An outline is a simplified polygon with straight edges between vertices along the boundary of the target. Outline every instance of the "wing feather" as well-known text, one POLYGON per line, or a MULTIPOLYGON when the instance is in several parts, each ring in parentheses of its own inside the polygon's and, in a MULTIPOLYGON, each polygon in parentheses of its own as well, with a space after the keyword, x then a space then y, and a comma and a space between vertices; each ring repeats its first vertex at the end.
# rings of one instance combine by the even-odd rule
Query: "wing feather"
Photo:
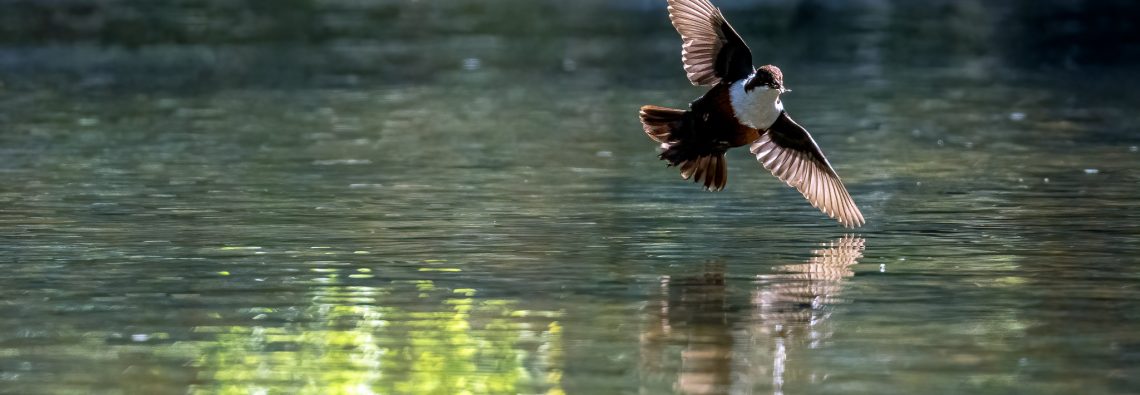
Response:
POLYGON ((688 78, 693 85, 715 85, 723 80, 732 81, 744 78, 753 72, 751 52, 740 36, 731 26, 720 11, 707 0, 668 0, 669 15, 673 25, 682 37, 682 62, 688 78))

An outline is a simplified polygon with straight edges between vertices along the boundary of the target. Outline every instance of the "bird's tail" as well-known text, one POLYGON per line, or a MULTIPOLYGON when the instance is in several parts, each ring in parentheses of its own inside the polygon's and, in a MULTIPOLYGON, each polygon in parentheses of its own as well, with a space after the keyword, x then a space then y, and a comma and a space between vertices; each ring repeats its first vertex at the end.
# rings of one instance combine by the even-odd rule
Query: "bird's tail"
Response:
POLYGON ((670 166, 679 166, 681 170, 681 176, 685 179, 692 179, 696 182, 703 184, 706 189, 714 191, 722 190, 727 182, 727 172, 726 159, 723 152, 711 153, 696 149, 689 144, 684 143, 687 125, 686 119, 687 111, 657 106, 648 105, 642 107, 639 114, 645 133, 652 139, 660 144, 661 151, 659 158, 668 162, 670 166))

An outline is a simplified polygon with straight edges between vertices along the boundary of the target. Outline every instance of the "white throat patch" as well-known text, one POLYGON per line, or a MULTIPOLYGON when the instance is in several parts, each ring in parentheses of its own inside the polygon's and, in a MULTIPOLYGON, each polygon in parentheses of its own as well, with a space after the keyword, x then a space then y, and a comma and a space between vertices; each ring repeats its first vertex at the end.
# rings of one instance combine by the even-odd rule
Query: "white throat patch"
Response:
POLYGON ((737 81, 730 86, 730 99, 734 114, 739 121, 746 125, 756 129, 765 130, 774 124, 783 109, 782 104, 779 99, 780 91, 772 89, 766 86, 758 86, 750 91, 745 91, 745 85, 755 77, 754 73, 747 78, 737 81))

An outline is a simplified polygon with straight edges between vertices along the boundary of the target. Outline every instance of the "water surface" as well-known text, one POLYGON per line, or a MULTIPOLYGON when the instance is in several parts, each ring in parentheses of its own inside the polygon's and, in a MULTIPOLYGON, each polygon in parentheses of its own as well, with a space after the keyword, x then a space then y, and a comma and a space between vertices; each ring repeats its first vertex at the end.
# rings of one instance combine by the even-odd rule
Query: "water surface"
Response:
POLYGON ((0 91, 0 251, 0 393, 315 393, 584 393, 1037 393, 1134 393, 1140 390, 1140 225, 1140 142, 1129 68, 1104 67, 1083 75, 1081 90, 1060 83, 1071 71, 1020 67, 989 57, 953 56, 922 64, 885 58, 873 27, 855 41, 867 47, 836 59, 786 59, 787 107, 816 137, 867 217, 867 227, 843 230, 769 175, 744 151, 730 153, 728 189, 707 193, 663 166, 636 121, 642 103, 681 107, 702 92, 684 81, 667 23, 654 30, 645 73, 636 73, 636 58, 607 65, 587 48, 619 50, 638 38, 592 33, 567 41, 564 55, 527 61, 528 38, 457 34, 420 40, 441 54, 374 66, 382 71, 360 74, 361 66, 404 47, 383 42, 297 47, 281 56, 314 62, 265 70, 266 78, 225 72, 225 63, 153 66, 162 59, 230 54, 243 69, 281 51, 273 47, 149 47, 131 53, 80 45, 65 50, 105 55, 109 69, 56 60, 59 47, 7 48, 6 91, 0 91), (203 72, 204 86, 183 86, 184 68, 203 72), (357 60, 350 66, 323 64, 329 54, 357 60), (168 79, 151 76, 151 67, 179 73, 168 79), (408 63, 424 70, 388 75, 408 63))

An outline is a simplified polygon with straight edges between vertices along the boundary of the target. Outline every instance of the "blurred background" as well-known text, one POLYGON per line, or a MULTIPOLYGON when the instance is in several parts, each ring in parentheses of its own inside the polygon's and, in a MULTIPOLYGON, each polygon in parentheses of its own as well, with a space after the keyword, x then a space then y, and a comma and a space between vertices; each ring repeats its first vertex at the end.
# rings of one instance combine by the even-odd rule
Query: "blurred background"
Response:
POLYGON ((782 97, 790 113, 812 132, 868 219, 867 227, 844 230, 764 171, 744 149, 730 152, 728 190, 706 193, 659 162, 635 115, 644 103, 682 108, 704 91, 686 81, 664 0, 0 0, 0 277, 0 394, 530 394, 849 394, 853 393, 1132 394, 1140 392, 1140 148, 1139 118, 1140 2, 1120 0, 948 1, 714 0, 749 44, 757 64, 777 64, 793 92, 782 97))
MULTIPOLYGON (((18 86, 31 78, 73 87, 195 88, 246 85, 410 84, 438 80, 467 67, 480 66, 499 75, 537 79, 574 72, 590 74, 592 83, 646 83, 674 73, 677 38, 662 15, 664 2, 649 0, 520 1, 295 0, 265 1, 4 0, 0 37, 2 70, 9 85, 18 86)), ((875 67, 931 66, 964 61, 978 62, 982 68, 1005 67, 1075 71, 1088 67, 1135 63, 1140 55, 1140 33, 1134 21, 1139 6, 1129 1, 936 1, 920 3, 882 0, 837 1, 821 0, 719 1, 755 49, 758 63, 827 62, 875 67)))

